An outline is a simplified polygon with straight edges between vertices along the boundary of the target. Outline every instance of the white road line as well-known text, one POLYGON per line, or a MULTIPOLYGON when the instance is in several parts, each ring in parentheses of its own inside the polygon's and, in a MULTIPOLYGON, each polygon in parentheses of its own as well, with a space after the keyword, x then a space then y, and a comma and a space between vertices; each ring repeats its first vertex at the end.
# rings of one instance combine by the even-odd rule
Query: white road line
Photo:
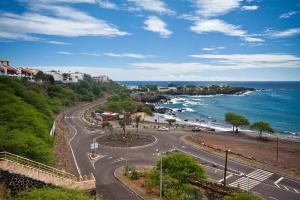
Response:
POLYGON ((279 200, 277 198, 270 196, 267 198, 274 200, 279 200))
MULTIPOLYGON (((199 159, 215 165, 220 167, 223 168, 224 166, 214 162, 206 159, 204 158, 202 158, 198 156, 184 150, 177 148, 175 148, 175 149, 184 153, 192 156, 199 159)), ((229 168, 227 169, 230 170, 234 172, 236 174, 241 174, 241 172, 239 172, 236 170, 229 168)))
POLYGON ((300 192, 295 189, 293 189, 295 192, 299 194, 299 193, 300 192))
MULTIPOLYGON (((227 179, 233 176, 233 174, 229 174, 228 177, 227 175, 225 179, 227 179)), ((220 183, 225 180, 224 179, 224 178, 221 179, 217 181, 220 183)))
POLYGON ((280 181, 284 179, 284 177, 282 177, 280 178, 274 182, 275 185, 279 183, 280 181))
POLYGON ((283 186, 286 190, 290 191, 288 187, 284 186, 283 186))
POLYGON ((238 179, 234 182, 228 185, 235 187, 238 187, 244 190, 246 190, 248 191, 264 181, 265 180, 269 178, 269 177, 273 175, 273 173, 259 169, 257 169, 247 175, 245 176, 247 177, 242 177, 238 179))

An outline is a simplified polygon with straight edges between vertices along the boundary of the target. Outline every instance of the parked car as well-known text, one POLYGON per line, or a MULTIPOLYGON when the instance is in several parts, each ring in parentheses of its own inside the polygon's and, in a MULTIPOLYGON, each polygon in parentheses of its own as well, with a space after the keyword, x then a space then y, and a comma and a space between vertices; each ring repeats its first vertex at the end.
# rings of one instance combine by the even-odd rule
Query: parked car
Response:
POLYGON ((162 127, 157 130, 161 131, 169 131, 169 128, 165 127, 162 127))
POLYGON ((201 130, 201 128, 196 126, 192 128, 192 131, 195 132, 200 132, 201 130))

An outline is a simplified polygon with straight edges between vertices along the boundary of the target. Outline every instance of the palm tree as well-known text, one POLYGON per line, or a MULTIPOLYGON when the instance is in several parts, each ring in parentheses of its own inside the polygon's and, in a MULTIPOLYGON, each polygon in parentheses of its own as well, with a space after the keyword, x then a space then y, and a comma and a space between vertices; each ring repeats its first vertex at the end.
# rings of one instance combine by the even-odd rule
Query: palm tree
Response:
POLYGON ((108 127, 111 137, 113 134, 113 127, 111 123, 110 124, 109 122, 108 127))
POLYGON ((137 132, 138 135, 139 122, 140 124, 141 119, 141 115, 137 115, 137 113, 135 116, 135 120, 137 132))
POLYGON ((118 121, 120 126, 123 130, 123 134, 125 137, 126 133, 126 122, 125 124, 124 120, 120 120, 118 121))

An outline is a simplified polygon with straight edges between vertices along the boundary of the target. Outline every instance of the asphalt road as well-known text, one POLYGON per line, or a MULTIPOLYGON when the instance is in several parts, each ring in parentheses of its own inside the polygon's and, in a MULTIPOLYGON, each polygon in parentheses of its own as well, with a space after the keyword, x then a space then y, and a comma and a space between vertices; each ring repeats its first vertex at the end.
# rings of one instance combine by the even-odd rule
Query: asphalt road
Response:
MULTIPOLYGON (((206 167, 209 176, 211 180, 221 182, 223 178, 223 168, 225 160, 224 157, 202 150, 186 144, 181 141, 180 137, 186 134, 193 134, 189 132, 180 131, 160 132, 156 130, 147 129, 141 130, 142 134, 150 134, 156 137, 159 141, 155 144, 144 148, 135 149, 125 148, 109 148, 102 146, 95 151, 102 157, 95 161, 91 161, 88 156, 88 153, 91 153, 90 146, 94 139, 106 133, 101 130, 93 132, 86 130, 84 122, 79 118, 84 110, 97 104, 101 104, 105 100, 98 100, 98 101, 76 107, 67 112, 65 120, 69 125, 75 129, 76 135, 71 139, 70 143, 80 175, 84 176, 93 173, 96 179, 97 188, 97 192, 103 194, 105 199, 114 200, 126 200, 139 199, 115 179, 113 174, 116 168, 126 165, 126 162, 134 164, 148 164, 153 165, 159 158, 157 152, 165 152, 175 148, 178 150, 193 156, 206 167)), ((229 159, 228 165, 229 171, 227 178, 227 184, 234 186, 238 186, 245 190, 249 190, 269 200, 300 200, 300 182, 270 171, 260 169, 229 159)))

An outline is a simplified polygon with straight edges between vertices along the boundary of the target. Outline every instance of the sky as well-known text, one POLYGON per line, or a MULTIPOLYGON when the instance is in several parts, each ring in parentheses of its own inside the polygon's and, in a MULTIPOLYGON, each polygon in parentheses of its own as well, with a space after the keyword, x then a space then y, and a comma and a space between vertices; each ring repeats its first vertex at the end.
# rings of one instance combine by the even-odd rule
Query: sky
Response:
POLYGON ((38 68, 45 71, 52 69, 63 71, 79 71, 93 75, 107 75, 114 80, 183 81, 300 81, 300 0, 0 0, 0 59, 9 59, 12 66, 38 68))

